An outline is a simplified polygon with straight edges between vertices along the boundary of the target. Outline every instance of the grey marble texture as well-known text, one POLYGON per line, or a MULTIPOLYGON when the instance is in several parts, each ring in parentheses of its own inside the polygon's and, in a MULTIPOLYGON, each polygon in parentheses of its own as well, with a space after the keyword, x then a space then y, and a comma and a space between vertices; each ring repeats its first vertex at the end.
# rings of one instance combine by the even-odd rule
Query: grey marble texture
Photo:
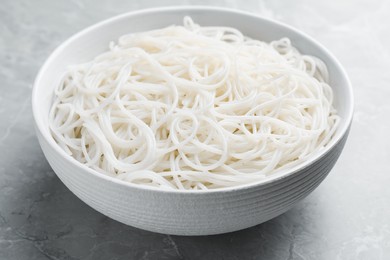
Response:
POLYGON ((104 216, 87 206, 71 193, 54 174, 44 157, 35 136, 31 111, 31 90, 34 78, 39 68, 53 49, 64 40, 76 32, 96 22, 120 13, 147 7, 180 4, 209 4, 209 1, 150 0, 136 1, 98 1, 2 0, 0 6, 0 180, 0 259, 162 259, 356 259, 390 259, 390 52, 390 2, 385 0, 361 1, 346 0, 340 1, 259 1, 213 0, 213 5, 226 6, 251 11, 292 25, 315 37, 335 54, 346 68, 354 86, 356 102, 354 122, 344 151, 328 178, 308 197, 288 212, 270 221, 252 228, 228 234, 204 237, 179 237, 152 233, 123 225, 104 216))

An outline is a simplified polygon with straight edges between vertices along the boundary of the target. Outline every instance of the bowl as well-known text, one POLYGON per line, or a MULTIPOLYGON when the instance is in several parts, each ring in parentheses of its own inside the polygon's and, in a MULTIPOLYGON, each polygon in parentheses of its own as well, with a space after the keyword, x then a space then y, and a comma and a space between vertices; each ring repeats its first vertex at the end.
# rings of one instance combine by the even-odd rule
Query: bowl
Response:
POLYGON ((353 96, 350 82, 343 68, 334 56, 320 44, 307 35, 287 25, 249 13, 225 8, 194 6, 156 8, 132 12, 117 16, 94 25, 78 33, 60 45, 49 57, 40 70, 35 80, 32 97, 32 105, 36 131, 40 145, 49 163, 62 182, 79 198, 94 209, 115 220, 142 229, 160 233, 180 235, 209 235, 235 231, 259 224, 284 213, 305 197, 321 183, 335 164, 346 142, 353 114, 353 96), (48 115, 53 96, 54 88, 59 82, 67 65, 79 63, 90 59, 106 50, 110 41, 117 40, 119 36, 133 32, 155 29, 174 24, 182 24, 182 18, 188 14, 200 25, 221 25, 234 27, 240 30, 247 36, 267 42, 285 37, 290 38, 292 42, 302 53, 317 56, 327 64, 330 76, 330 84, 334 91, 334 105, 342 119, 335 135, 327 147, 317 154, 294 168, 277 173, 255 183, 235 187, 204 191, 161 190, 151 187, 143 187, 106 176, 87 167, 65 153, 56 143, 49 132, 48 115))

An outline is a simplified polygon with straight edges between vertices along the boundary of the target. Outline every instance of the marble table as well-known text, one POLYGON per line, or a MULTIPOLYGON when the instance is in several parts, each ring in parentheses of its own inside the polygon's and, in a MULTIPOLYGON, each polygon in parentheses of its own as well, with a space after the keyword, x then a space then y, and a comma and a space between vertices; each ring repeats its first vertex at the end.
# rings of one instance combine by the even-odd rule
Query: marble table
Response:
POLYGON ((187 4, 210 4, 207 0, 197 1, 186 0, 100 1, 2 0, 0 7, 0 191, 0 259, 168 259, 377 259, 390 259, 390 35, 390 2, 385 0, 359 1, 346 0, 342 1, 257 1, 213 0, 212 4, 246 10, 290 24, 310 34, 330 49, 339 59, 349 74, 354 86, 356 102, 356 111, 350 136, 342 155, 327 179, 308 197, 288 212, 268 222, 242 231, 221 235, 202 237, 182 237, 151 233, 124 225, 106 217, 87 206, 68 190, 55 175, 42 154, 34 133, 30 97, 33 80, 44 60, 55 47, 75 32, 98 21, 123 12, 160 5, 187 4))

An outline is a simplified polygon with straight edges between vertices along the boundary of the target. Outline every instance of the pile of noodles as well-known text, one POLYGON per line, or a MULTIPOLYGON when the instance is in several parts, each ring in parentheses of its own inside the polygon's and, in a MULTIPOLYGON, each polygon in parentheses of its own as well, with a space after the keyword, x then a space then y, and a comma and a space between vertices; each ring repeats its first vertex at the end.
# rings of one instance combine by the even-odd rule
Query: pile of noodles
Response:
POLYGON ((111 43, 109 50, 86 63, 70 66, 56 90, 53 104, 49 117, 51 133, 58 144, 70 155, 80 162, 102 173, 136 184, 153 186, 165 189, 211 189, 235 186, 260 180, 280 170, 293 167, 325 147, 334 133, 339 121, 339 117, 332 105, 332 90, 327 83, 328 73, 325 64, 315 57, 300 54, 286 38, 268 43, 246 37, 238 30, 228 27, 202 27, 194 23, 189 17, 184 17, 184 26, 172 26, 162 29, 121 36, 117 43, 111 43))

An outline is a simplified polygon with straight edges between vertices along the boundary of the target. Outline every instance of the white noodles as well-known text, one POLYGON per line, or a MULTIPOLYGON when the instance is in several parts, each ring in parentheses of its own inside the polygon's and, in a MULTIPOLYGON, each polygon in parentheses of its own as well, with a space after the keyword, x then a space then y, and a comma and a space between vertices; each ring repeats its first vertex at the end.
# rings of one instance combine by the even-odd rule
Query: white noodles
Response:
POLYGON ((237 29, 226 27, 200 27, 188 17, 184 17, 184 26, 171 26, 163 29, 121 36, 118 43, 110 43, 110 50, 83 64, 70 66, 57 89, 49 118, 51 132, 57 143, 70 155, 82 163, 102 173, 133 183, 158 187, 165 189, 210 189, 235 186, 256 181, 276 172, 297 165, 325 147, 335 132, 339 119, 332 105, 332 90, 328 84, 328 72, 325 64, 316 57, 300 54, 286 38, 267 43, 245 37, 237 29))

